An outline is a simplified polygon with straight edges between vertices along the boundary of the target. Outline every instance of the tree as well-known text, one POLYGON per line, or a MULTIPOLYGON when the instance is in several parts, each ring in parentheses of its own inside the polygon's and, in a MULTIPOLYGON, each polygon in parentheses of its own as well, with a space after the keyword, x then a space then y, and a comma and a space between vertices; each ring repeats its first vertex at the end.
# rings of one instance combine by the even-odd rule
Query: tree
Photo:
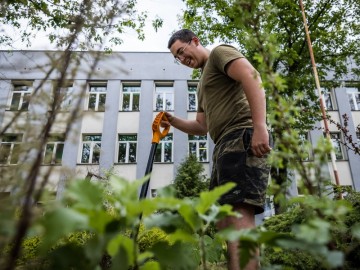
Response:
MULTIPOLYGON (((44 32, 48 35, 51 42, 61 49, 66 49, 71 42, 72 50, 78 50, 101 49, 110 50, 112 45, 117 45, 123 43, 122 35, 129 29, 133 29, 138 34, 138 38, 143 40, 145 36, 143 30, 147 16, 146 12, 138 13, 136 9, 137 0, 118 1, 120 0, 100 1, 65 1, 61 0, 47 1, 40 0, 30 1, 24 1, 16 0, 14 1, 2 1, 0 4, 0 23, 3 27, 0 31, 0 45, 12 47, 15 40, 20 38, 23 43, 30 47, 32 41, 38 32, 44 32), (69 38, 76 31, 76 42, 72 42, 69 38), (103 44, 108 44, 103 48, 103 44)), ((154 28, 162 27, 162 19, 158 18, 153 21, 154 28)))
MULTIPOLYGON (((321 119, 319 102, 314 90, 315 86, 301 12, 298 1, 282 0, 250 1, 244 0, 232 1, 234 0, 199 1, 187 0, 183 20, 185 28, 190 28, 199 35, 204 45, 218 41, 231 43, 238 47, 254 65, 261 74, 268 98, 268 118, 275 137, 277 153, 273 160, 273 170, 272 177, 279 186, 284 185, 287 181, 289 169, 294 169, 298 171, 310 192, 315 192, 313 187, 316 182, 308 176, 309 168, 304 168, 300 161, 302 155, 297 146, 301 144, 297 136, 313 128, 315 122, 321 119)), ((324 87, 336 86, 344 74, 359 74, 359 69, 354 67, 360 65, 360 51, 358 45, 360 41, 360 1, 333 1, 323 0, 311 1, 305 0, 306 15, 319 75, 324 87), (328 81, 326 76, 330 73, 334 75, 334 80, 328 81), (349 62, 357 64, 349 66, 349 62)), ((286 193, 280 190, 279 194, 286 193)))
POLYGON ((192 198, 198 196, 200 192, 208 189, 208 181, 206 181, 206 177, 203 173, 204 169, 201 163, 198 162, 197 158, 193 155, 189 155, 179 166, 174 182, 174 186, 176 191, 176 198, 183 198, 188 197, 192 198))

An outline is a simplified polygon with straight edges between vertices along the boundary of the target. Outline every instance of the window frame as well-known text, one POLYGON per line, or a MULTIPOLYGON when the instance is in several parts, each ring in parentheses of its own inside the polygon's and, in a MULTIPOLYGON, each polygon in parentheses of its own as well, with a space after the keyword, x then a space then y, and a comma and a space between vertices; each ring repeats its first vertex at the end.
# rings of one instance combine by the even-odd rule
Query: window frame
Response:
POLYGON ((139 112, 141 108, 140 109, 141 90, 141 82, 123 82, 122 85, 121 107, 121 111, 126 112, 139 112), (124 109, 125 95, 129 95, 129 109, 124 109), (134 108, 134 96, 137 95, 138 97, 138 102, 137 107, 139 108, 134 108), (129 92, 125 92, 124 89, 127 89, 128 87, 130 91, 129 92), (131 91, 131 89, 136 89, 139 91, 131 91))
MULTIPOLYGON (((63 84, 65 85, 57 86, 55 82, 53 86, 54 88, 54 93, 55 95, 55 91, 60 93, 61 103, 60 101, 59 107, 60 111, 69 111, 71 107, 73 100, 73 93, 74 91, 73 82, 67 82, 63 84)), ((53 95, 53 102, 55 102, 54 99, 55 98, 53 95)))
MULTIPOLYGON (((0 165, 14 165, 18 164, 19 158, 19 153, 17 153, 17 158, 16 155, 14 153, 16 147, 20 148, 21 145, 23 141, 23 134, 19 133, 4 133, 0 138, 0 150, 4 150, 2 149, 4 145, 8 145, 10 146, 7 157, 5 162, 0 161, 0 165), (18 137, 14 140, 11 140, 11 139, 4 141, 4 137, 6 137, 10 138, 11 136, 18 137), (16 161, 17 162, 12 162, 12 161, 15 155, 16 161)), ((1 154, 3 153, 1 152, 0 152, 1 154)))
POLYGON ((30 103, 31 96, 33 92, 33 81, 12 81, 12 88, 10 94, 10 98, 8 99, 7 110, 12 111, 28 111, 30 103), (14 107, 13 102, 14 98, 14 94, 20 94, 19 102, 18 103, 17 108, 12 108, 14 107), (22 88, 26 86, 26 90, 17 90, 17 88, 22 88), (25 105, 27 107, 24 107, 24 103, 25 105))
POLYGON ((333 149, 335 153, 336 160, 338 161, 343 160, 347 160, 346 152, 344 146, 343 141, 343 137, 341 133, 339 132, 332 132, 331 130, 330 135, 330 137, 333 149), (338 153, 337 149, 341 151, 340 152, 342 156, 341 158, 338 157, 338 153), (337 138, 335 138, 332 137, 337 136, 337 138), (334 139, 337 141, 335 142, 334 143, 334 139), (337 145, 338 147, 335 146, 337 145))
POLYGON ((133 164, 137 163, 137 158, 138 142, 138 138, 137 134, 124 134, 120 133, 122 134, 118 134, 117 148, 117 152, 116 159, 117 163, 122 164, 133 164), (125 146, 125 160, 124 162, 120 161, 120 156, 119 158, 120 152, 120 144, 124 144, 125 146), (129 161, 130 154, 131 144, 135 144, 135 161, 129 161), (124 141, 120 140, 120 136, 134 136, 136 137, 135 140, 128 140, 124 141))
POLYGON ((323 103, 326 110, 330 111, 334 111, 338 110, 335 96, 334 89, 335 88, 322 88, 322 98, 324 103, 323 103), (327 101, 330 101, 331 105, 331 108, 327 105, 327 101))
POLYGON ((88 87, 87 109, 89 111, 100 112, 104 112, 105 110, 107 94, 107 83, 105 82, 89 82, 88 87), (95 104, 94 108, 90 108, 90 100, 92 95, 95 95, 95 104), (103 103, 101 109, 99 108, 101 99, 100 98, 101 95, 105 95, 104 105, 103 103), (105 88, 105 91, 95 91, 93 92, 90 90, 94 88, 105 88))
POLYGON ((174 86, 173 82, 157 82, 155 83, 154 92, 154 102, 153 109, 155 112, 164 111, 174 111, 174 99, 175 101, 174 94, 175 96, 174 86), (157 101, 160 94, 162 103, 161 108, 158 108, 157 104, 159 103, 157 101), (168 108, 167 104, 168 98, 167 100, 167 95, 171 94, 170 101, 170 105, 168 108), (164 90, 158 92, 162 87, 164 90), (165 89, 166 87, 168 90, 165 89))
POLYGON ((187 99, 187 108, 188 112, 196 112, 198 108, 198 104, 197 87, 197 83, 190 83, 188 84, 187 99), (195 108, 194 109, 190 108, 190 95, 194 95, 195 105, 194 104, 195 108))
POLYGON ((350 106, 351 111, 360 111, 360 89, 357 87, 346 87, 346 91, 348 98, 350 106))
POLYGON ((81 148, 80 157, 80 164, 99 164, 101 155, 101 150, 102 134, 98 133, 93 133, 89 134, 82 134, 81 148), (85 144, 89 144, 90 145, 89 150, 88 162, 83 162, 84 152, 84 146, 85 144), (94 156, 94 149, 98 144, 99 146, 98 162, 93 162, 94 156), (90 136, 99 137, 99 140, 84 140, 84 139, 86 136, 90 136))
POLYGON ((188 135, 188 155, 193 154, 191 151, 190 144, 195 144, 195 154, 196 157, 199 162, 204 163, 209 162, 209 148, 208 139, 207 135, 197 136, 199 135, 188 135), (201 143, 205 143, 205 152, 206 156, 205 160, 200 160, 201 153, 200 152, 202 148, 200 146, 201 143))
POLYGON ((45 147, 43 157, 43 164, 46 165, 62 165, 62 160, 65 142, 65 135, 63 134, 52 134, 50 135, 45 147), (50 162, 46 162, 47 150, 49 145, 54 145, 54 146, 51 151, 51 157, 50 162), (61 151, 61 157, 60 162, 57 162, 58 159, 56 158, 57 156, 58 151, 61 151), (58 148, 60 147, 61 144, 62 146, 62 148, 58 148))
POLYGON ((173 135, 172 133, 168 133, 159 143, 157 146, 157 147, 154 158, 154 162, 159 163, 172 163, 173 161, 173 151, 174 147, 173 135), (170 161, 165 161, 165 151, 167 150, 166 145, 167 144, 171 144, 170 151, 171 149, 171 156, 170 161), (160 162, 158 159, 159 153, 160 151, 160 162))

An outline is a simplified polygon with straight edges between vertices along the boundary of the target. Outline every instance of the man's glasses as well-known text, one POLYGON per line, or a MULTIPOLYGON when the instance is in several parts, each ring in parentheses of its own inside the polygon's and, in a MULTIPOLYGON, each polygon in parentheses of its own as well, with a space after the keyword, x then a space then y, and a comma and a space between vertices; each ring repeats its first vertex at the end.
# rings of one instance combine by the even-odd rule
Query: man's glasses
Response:
POLYGON ((186 49, 190 44, 192 40, 190 40, 186 45, 186 46, 182 48, 178 51, 177 55, 174 56, 175 60, 175 63, 180 64, 182 60, 179 58, 182 57, 186 49))

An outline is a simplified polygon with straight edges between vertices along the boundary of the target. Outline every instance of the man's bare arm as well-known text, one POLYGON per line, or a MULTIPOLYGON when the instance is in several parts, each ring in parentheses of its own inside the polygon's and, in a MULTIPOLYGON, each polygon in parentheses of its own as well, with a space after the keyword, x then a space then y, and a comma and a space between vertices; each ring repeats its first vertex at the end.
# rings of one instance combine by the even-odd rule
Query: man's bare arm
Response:
POLYGON ((170 125, 188 134, 195 135, 206 135, 208 131, 206 121, 205 114, 199 111, 196 115, 196 119, 194 120, 189 120, 176 117, 167 112, 166 111, 166 115, 168 119, 168 121, 164 121, 162 122, 162 126, 170 125))
POLYGON ((229 63, 226 70, 228 75, 233 79, 237 81, 241 82, 242 85, 249 104, 252 116, 254 131, 252 142, 252 150, 255 155, 259 157, 269 152, 271 149, 269 145, 269 137, 266 124, 266 105, 265 92, 262 86, 262 82, 259 74, 247 59, 243 58, 239 58, 229 63))

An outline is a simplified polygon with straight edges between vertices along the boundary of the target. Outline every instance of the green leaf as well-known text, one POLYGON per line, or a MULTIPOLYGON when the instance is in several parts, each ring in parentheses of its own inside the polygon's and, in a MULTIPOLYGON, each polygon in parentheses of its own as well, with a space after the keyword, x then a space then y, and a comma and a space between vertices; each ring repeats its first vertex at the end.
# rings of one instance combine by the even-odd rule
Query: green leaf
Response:
POLYGON ((183 270, 196 269, 199 264, 199 261, 193 246, 189 244, 186 244, 179 242, 174 243, 176 244, 170 245, 166 242, 158 242, 151 249, 154 253, 156 258, 164 269, 183 270))
POLYGON ((177 229, 175 232, 168 235, 168 239, 170 243, 174 243, 178 241, 186 242, 191 243, 196 243, 198 240, 196 236, 192 233, 187 232, 181 229, 177 229))
POLYGON ((205 242, 205 247, 206 257, 207 261, 211 263, 215 263, 220 262, 222 254, 224 241, 219 240, 219 238, 212 239, 210 236, 206 235, 204 235, 203 238, 204 244, 205 242))
POLYGON ((58 239, 68 234, 68 233, 83 229, 88 229, 88 217, 72 209, 66 208, 58 208, 53 211, 48 213, 44 215, 40 222, 44 229, 44 233, 46 237, 44 237, 42 242, 41 249, 46 250, 50 247, 55 244, 58 239))
POLYGON ((114 256, 119 252, 122 247, 123 249, 127 255, 127 260, 130 264, 134 262, 134 251, 135 249, 133 240, 121 234, 118 234, 118 235, 110 240, 107 246, 107 252, 108 252, 110 256, 114 256))
POLYGON ((183 204, 179 209, 179 212, 180 214, 184 219, 188 225, 192 228, 193 232, 197 232, 197 231, 201 226, 202 225, 200 217, 197 214, 195 210, 192 205, 187 205, 183 204))
POLYGON ((330 234, 329 230, 331 226, 329 222, 319 219, 313 219, 307 223, 299 225, 294 226, 293 231, 296 236, 296 238, 301 239, 309 243, 325 244, 329 242, 330 240, 330 234))
POLYGON ((150 261, 146 262, 143 266, 142 264, 139 268, 141 270, 161 270, 161 267, 159 263, 155 261, 150 261))
POLYGON ((180 215, 169 212, 165 212, 163 213, 155 214, 143 219, 144 224, 147 228, 158 227, 165 231, 165 232, 170 233, 175 232, 178 228, 187 229, 191 230, 180 215))
POLYGON ((75 180, 70 186, 66 193, 66 197, 70 198, 70 199, 74 200, 74 207, 88 209, 101 209, 103 206, 103 188, 99 185, 94 183, 87 180, 75 180))
POLYGON ((203 192, 200 193, 200 200, 199 198, 198 203, 195 207, 199 214, 204 214, 208 211, 212 204, 216 203, 219 198, 224 194, 232 189, 236 185, 233 183, 227 183, 227 184, 217 187, 211 191, 203 192))
POLYGON ((360 239, 360 224, 359 223, 355 224, 352 228, 352 235, 358 239, 360 239))

